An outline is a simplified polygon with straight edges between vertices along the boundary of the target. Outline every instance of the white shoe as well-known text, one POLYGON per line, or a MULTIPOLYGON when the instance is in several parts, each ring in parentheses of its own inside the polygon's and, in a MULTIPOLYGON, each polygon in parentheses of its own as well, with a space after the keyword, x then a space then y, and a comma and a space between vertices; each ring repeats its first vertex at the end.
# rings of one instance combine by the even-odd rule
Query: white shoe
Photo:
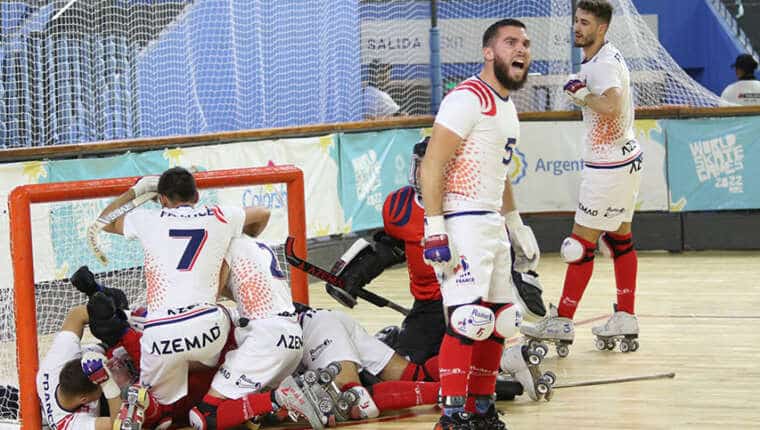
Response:
POLYGON ((596 335, 595 344, 596 348, 600 350, 613 350, 618 343, 621 352, 633 352, 639 349, 638 337, 639 331, 638 321, 636 316, 622 311, 617 311, 616 305, 613 305, 614 313, 603 325, 596 326, 592 328, 592 334, 596 335))
POLYGON ((318 400, 307 397, 308 394, 299 385, 292 376, 288 376, 275 391, 275 400, 278 405, 287 409, 292 418, 294 414, 305 417, 309 422, 313 429, 320 430, 324 429, 327 419, 325 415, 320 412, 317 406, 318 400))
POLYGON ((559 317, 557 313, 557 308, 551 303, 549 307, 548 315, 534 324, 525 323, 521 325, 520 330, 522 334, 538 340, 559 341, 565 341, 571 343, 574 341, 574 324, 572 320, 568 318, 559 317))
POLYGON ((528 395, 533 401, 539 401, 542 397, 549 401, 552 396, 552 386, 556 381, 556 376, 551 372, 542 373, 539 366, 542 360, 542 356, 535 352, 530 351, 527 346, 520 344, 516 344, 504 350, 500 364, 501 369, 513 376, 515 380, 521 384, 523 388, 524 394, 528 395))

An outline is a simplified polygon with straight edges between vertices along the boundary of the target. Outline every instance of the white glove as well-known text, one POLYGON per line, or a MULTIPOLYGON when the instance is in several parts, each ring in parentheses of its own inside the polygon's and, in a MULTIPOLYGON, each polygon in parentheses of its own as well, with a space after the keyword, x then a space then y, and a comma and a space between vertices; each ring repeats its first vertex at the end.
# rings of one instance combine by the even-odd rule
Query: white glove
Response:
POLYGON ((540 257, 540 251, 534 234, 531 228, 523 223, 518 211, 514 210, 505 215, 505 222, 510 240, 515 253, 514 270, 518 272, 526 272, 537 268, 540 257))
POLYGON ((157 192, 158 184, 160 176, 155 175, 145 176, 141 178, 131 187, 136 197, 149 192, 157 192))
POLYGON ((570 97, 572 102, 579 106, 586 106, 586 97, 591 94, 587 87, 585 82, 576 75, 572 73, 569 77, 563 88, 566 94, 570 97))
POLYGON ((423 258, 425 263, 437 270, 446 271, 452 271, 459 262, 459 256, 450 241, 445 228, 444 219, 442 215, 425 217, 425 236, 423 240, 423 258))
POLYGON ((81 366, 84 373, 92 382, 100 385, 106 398, 111 399, 118 397, 121 393, 119 386, 115 381, 107 365, 108 360, 104 354, 90 350, 84 352, 81 359, 81 366))

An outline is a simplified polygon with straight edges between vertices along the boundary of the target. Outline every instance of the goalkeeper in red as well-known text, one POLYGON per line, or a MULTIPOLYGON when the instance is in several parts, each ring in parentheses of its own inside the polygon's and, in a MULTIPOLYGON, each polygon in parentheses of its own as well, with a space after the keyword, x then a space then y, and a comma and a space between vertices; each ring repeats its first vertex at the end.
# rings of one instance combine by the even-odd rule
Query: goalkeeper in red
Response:
POLYGON ((465 430, 473 428, 505 429, 494 408, 493 395, 505 338, 516 334, 520 318, 515 305, 510 269, 510 242, 514 248, 516 260, 529 260, 535 266, 539 260, 538 247, 532 230, 523 224, 516 208, 507 172, 520 131, 517 113, 509 92, 520 89, 526 80, 531 60, 530 42, 523 22, 506 18, 493 24, 484 32, 482 47, 484 64, 480 73, 462 82, 445 97, 435 120, 430 141, 422 163, 420 175, 425 212, 423 259, 436 270, 447 315, 447 331, 440 348, 439 363, 443 411, 435 430, 465 430))
POLYGON ((550 307, 548 317, 534 325, 523 325, 521 331, 528 337, 556 342, 559 356, 566 356, 574 337, 573 317, 593 271, 594 255, 598 240, 613 258, 618 300, 612 316, 605 324, 592 328, 599 349, 614 349, 616 341, 620 342, 621 352, 634 351, 638 348, 638 323, 634 312, 637 266, 637 256, 633 247, 631 224, 639 189, 642 163, 642 150, 635 139, 633 98, 629 70, 619 50, 604 38, 611 22, 613 8, 607 0, 580 0, 577 5, 574 28, 575 46, 583 48, 584 58, 579 75, 571 75, 564 88, 573 102, 581 107, 586 131, 584 151, 585 167, 582 172, 578 206, 572 233, 562 244, 561 255, 568 264, 562 295, 557 308, 550 307))

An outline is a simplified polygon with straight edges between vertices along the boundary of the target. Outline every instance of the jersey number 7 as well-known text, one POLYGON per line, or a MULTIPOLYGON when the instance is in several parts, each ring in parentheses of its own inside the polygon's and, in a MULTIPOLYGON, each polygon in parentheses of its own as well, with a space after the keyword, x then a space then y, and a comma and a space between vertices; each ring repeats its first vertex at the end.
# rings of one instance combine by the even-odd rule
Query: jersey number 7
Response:
POLYGON ((169 236, 173 238, 188 238, 189 241, 177 266, 177 270, 184 271, 191 271, 207 239, 207 231, 204 229, 169 229, 169 236))

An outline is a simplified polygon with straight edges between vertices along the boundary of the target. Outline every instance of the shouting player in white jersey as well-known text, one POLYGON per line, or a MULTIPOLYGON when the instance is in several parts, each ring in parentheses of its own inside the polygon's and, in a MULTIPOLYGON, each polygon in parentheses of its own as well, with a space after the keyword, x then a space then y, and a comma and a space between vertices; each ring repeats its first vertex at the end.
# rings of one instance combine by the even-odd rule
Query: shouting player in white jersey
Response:
POLYGON ((607 0, 580 0, 577 5, 574 28, 576 46, 583 48, 584 58, 579 75, 571 75, 564 88, 573 102, 581 106, 586 130, 584 153, 585 167, 582 172, 578 206, 572 233, 562 244, 561 255, 568 264, 562 295, 557 309, 551 308, 548 317, 534 326, 525 324, 521 330, 525 335, 558 343, 558 355, 565 356, 574 338, 573 317, 593 271, 594 253, 601 235, 601 244, 613 257, 617 291, 617 302, 613 316, 604 325, 595 327, 591 330, 598 338, 597 347, 611 349, 615 348, 615 339, 619 339, 622 352, 638 349, 638 324, 634 312, 637 265, 637 256, 633 247, 631 224, 639 189, 642 163, 642 150, 635 139, 633 98, 629 70, 620 52, 605 38, 612 16, 613 8, 607 0))
POLYGON ((272 249, 264 243, 249 237, 244 236, 231 241, 220 281, 226 286, 224 293, 237 303, 237 313, 243 322, 234 331, 237 348, 226 353, 223 363, 212 381, 211 389, 200 404, 191 411, 190 417, 194 430, 208 430, 233 428, 255 417, 272 412, 275 407, 284 407, 290 411, 305 416, 314 428, 322 428, 323 422, 321 414, 307 402, 291 375, 301 362, 303 343, 302 329, 298 322, 286 278, 272 249))
POLYGON ((205 206, 195 207, 199 197, 194 178, 187 169, 175 167, 164 172, 160 177, 144 177, 107 207, 101 217, 144 193, 158 191, 161 209, 136 209, 118 218, 103 229, 108 232, 122 234, 129 239, 139 239, 144 251, 144 266, 147 288, 147 312, 141 344, 141 382, 150 388, 157 401, 163 405, 171 404, 186 395, 189 364, 194 362, 207 367, 216 366, 230 329, 230 319, 226 312, 215 304, 219 289, 219 280, 223 261, 231 240, 245 232, 256 236, 268 221, 269 211, 257 207, 205 206))
POLYGON ((447 310, 448 326, 439 354, 441 386, 444 403, 443 414, 436 426, 438 430, 469 429, 473 426, 494 429, 505 429, 493 406, 493 395, 505 338, 516 334, 520 317, 514 302, 510 269, 510 239, 518 261, 528 269, 535 268, 540 256, 532 230, 523 224, 515 205, 507 170, 519 137, 519 124, 516 109, 509 95, 525 83, 531 60, 530 42, 524 23, 513 19, 504 19, 493 24, 483 34, 484 66, 479 74, 462 82, 444 98, 434 124, 431 138, 421 168, 422 193, 425 204, 425 231, 423 257, 435 269, 441 285, 443 303, 447 310))

